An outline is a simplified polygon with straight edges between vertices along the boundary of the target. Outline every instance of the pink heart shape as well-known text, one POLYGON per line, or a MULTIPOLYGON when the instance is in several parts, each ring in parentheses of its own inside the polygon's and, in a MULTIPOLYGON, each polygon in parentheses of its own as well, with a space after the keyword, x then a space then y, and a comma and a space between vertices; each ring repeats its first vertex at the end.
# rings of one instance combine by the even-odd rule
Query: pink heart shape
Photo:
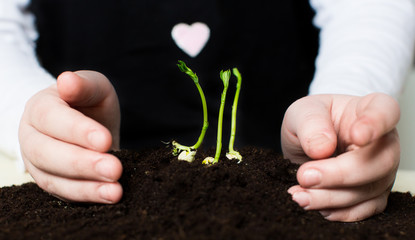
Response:
POLYGON ((196 57, 201 51, 204 47, 208 41, 210 36, 210 31, 209 27, 205 24, 200 22, 196 22, 190 25, 184 23, 180 23, 174 26, 171 33, 173 39, 177 46, 181 49, 187 54, 192 57, 196 57))

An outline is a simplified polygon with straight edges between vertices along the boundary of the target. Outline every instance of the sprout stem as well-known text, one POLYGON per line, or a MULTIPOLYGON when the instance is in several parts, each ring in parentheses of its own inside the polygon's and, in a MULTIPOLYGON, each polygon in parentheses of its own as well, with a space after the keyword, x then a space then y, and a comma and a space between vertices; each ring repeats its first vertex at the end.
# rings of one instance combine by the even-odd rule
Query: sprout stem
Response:
POLYGON ((203 119, 203 124, 201 132, 199 136, 198 141, 190 148, 197 149, 198 149, 202 143, 204 139, 205 135, 209 125, 208 120, 208 116, 207 105, 203 91, 199 83, 197 82, 195 82, 196 86, 198 90, 202 101, 203 113, 204 118, 203 119))
POLYGON ((214 164, 218 162, 221 153, 222 145, 222 136, 223 116, 224 108, 226 100, 226 95, 229 84, 229 81, 231 73, 230 70, 223 71, 223 69, 220 73, 220 77, 222 80, 224 87, 224 88, 221 95, 221 101, 218 119, 217 138, 217 142, 216 151, 214 159, 210 158, 206 158, 203 162, 205 164, 214 164))
POLYGON ((239 98, 240 90, 242 82, 242 78, 240 73, 237 68, 233 68, 233 74, 236 76, 237 80, 236 90, 232 107, 231 131, 231 134, 229 144, 229 151, 226 155, 228 159, 238 159, 239 161, 238 163, 242 161, 242 157, 239 152, 238 152, 234 150, 234 146, 236 131, 236 121, 237 107, 239 98))
POLYGON ((198 76, 189 68, 188 68, 184 62, 179 60, 177 65, 181 71, 187 74, 192 79, 196 86, 200 95, 202 103, 203 111, 203 124, 202 129, 197 142, 192 146, 185 146, 180 144, 175 141, 172 142, 174 148, 173 150, 173 154, 178 155, 179 153, 179 160, 185 160, 190 162, 194 160, 194 156, 197 150, 203 142, 209 124, 208 121, 208 117, 207 106, 205 96, 203 91, 199 83, 198 76))

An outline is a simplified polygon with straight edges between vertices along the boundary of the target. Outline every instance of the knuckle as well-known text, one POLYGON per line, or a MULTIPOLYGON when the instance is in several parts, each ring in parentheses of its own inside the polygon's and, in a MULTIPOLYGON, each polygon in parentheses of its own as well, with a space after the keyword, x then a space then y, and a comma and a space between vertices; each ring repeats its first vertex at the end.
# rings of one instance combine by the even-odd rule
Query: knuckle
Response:
POLYGON ((383 155, 382 158, 381 156, 383 169, 384 169, 388 172, 396 170, 398 168, 400 160, 400 145, 399 136, 398 136, 396 131, 395 130, 385 135, 381 140, 380 148, 382 148, 383 155))
POLYGON ((35 180, 37 185, 42 189, 49 193, 55 193, 55 188, 53 182, 50 178, 46 177, 42 177, 44 178, 36 178, 35 180))
MULTIPOLYGON (((98 161, 96 159, 92 160, 87 158, 83 159, 79 158, 74 158, 76 159, 68 159, 69 163, 68 163, 71 169, 70 172, 75 173, 79 176, 78 177, 84 178, 89 177, 89 178, 93 177, 94 171, 92 170, 94 167, 94 163, 98 161)), ((71 155, 74 156, 79 156, 79 154, 77 155, 71 155)))
POLYGON ((397 169, 399 165, 400 159, 400 158, 399 154, 396 154, 395 151, 391 150, 389 152, 388 150, 387 156, 386 156, 384 161, 383 164, 384 169, 389 173, 392 171, 398 170, 397 169))
POLYGON ((381 213, 382 212, 386 209, 388 198, 390 192, 389 190, 387 191, 383 194, 382 195, 380 199, 380 202, 375 210, 375 214, 381 213))
POLYGON ((373 194, 378 191, 379 187, 377 183, 376 182, 372 182, 368 184, 367 185, 365 190, 366 194, 370 194, 369 195, 373 194))
POLYGON ((36 126, 44 126, 48 124, 49 124, 48 120, 50 117, 50 113, 54 111, 54 107, 52 106, 51 105, 51 99, 48 97, 43 97, 34 101, 28 108, 29 113, 32 117, 32 122, 34 122, 36 126))
POLYGON ((29 134, 29 135, 21 139, 21 144, 20 142, 21 148, 21 152, 25 162, 29 162, 37 167, 41 167, 38 162, 37 160, 43 158, 42 153, 36 146, 36 141, 33 141, 33 139, 31 136, 31 134, 29 134))
POLYGON ((333 207, 337 205, 338 204, 335 199, 333 194, 332 191, 325 191, 325 196, 321 199, 326 199, 324 200, 325 202, 323 206, 326 207, 332 208, 333 207))

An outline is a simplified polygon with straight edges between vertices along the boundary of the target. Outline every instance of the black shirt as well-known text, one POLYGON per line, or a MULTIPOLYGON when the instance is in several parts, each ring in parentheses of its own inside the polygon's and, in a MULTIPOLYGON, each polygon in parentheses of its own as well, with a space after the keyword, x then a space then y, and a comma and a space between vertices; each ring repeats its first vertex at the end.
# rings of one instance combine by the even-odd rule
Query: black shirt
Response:
MULTIPOLYGON (((314 63, 318 46, 318 30, 314 28, 311 21, 314 14, 307 0, 257 1, 222 0, 32 0, 30 8, 35 15, 39 34, 37 52, 44 67, 56 76, 67 70, 96 70, 106 75, 114 85, 120 100, 122 117, 121 136, 121 148, 138 148, 161 145, 160 141, 176 140, 189 146, 196 142, 203 123, 202 107, 198 93, 192 81, 176 67, 177 60, 182 60, 197 73, 206 95, 209 112, 209 127, 203 146, 215 146, 217 122, 222 84, 219 75, 220 70, 237 67, 242 74, 243 82, 238 109, 236 149, 246 145, 279 148, 281 123, 285 110, 292 102, 306 94, 314 72, 314 63), (210 38, 203 50, 194 59, 177 47, 171 36, 173 26, 179 23, 204 22, 210 29, 210 38)), ((231 79, 225 111, 223 140, 226 148, 229 135, 231 108, 236 80, 231 79)))

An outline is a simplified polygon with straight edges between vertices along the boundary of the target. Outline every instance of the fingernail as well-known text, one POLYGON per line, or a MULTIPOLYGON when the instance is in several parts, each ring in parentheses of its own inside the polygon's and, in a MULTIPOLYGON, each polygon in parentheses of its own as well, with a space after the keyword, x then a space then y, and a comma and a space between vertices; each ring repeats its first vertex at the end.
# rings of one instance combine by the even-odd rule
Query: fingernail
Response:
POLYGON ((102 132, 98 131, 94 131, 88 134, 88 140, 90 144, 93 148, 98 148, 103 145, 105 144, 105 136, 102 132))
POLYGON ((111 182, 114 182, 112 168, 112 161, 104 158, 98 161, 95 166, 95 169, 98 174, 104 178, 103 180, 111 182))
POLYGON ((320 184, 322 177, 321 172, 315 169, 309 169, 305 171, 302 176, 302 182, 301 180, 302 186, 309 187, 314 186, 320 184))
POLYGON ((293 195, 295 191, 295 186, 291 187, 286 191, 290 194, 293 195))
POLYGON ((296 202, 297 202, 299 206, 305 209, 310 205, 310 197, 308 193, 304 192, 297 192, 292 195, 292 199, 296 202))
POLYGON ((104 184, 102 185, 98 188, 98 192, 101 199, 108 203, 114 203, 112 202, 114 201, 110 200, 111 192, 111 188, 108 184, 104 184))
POLYGON ((331 211, 323 210, 321 211, 319 211, 321 215, 325 218, 327 218, 329 215, 330 217, 331 211))

